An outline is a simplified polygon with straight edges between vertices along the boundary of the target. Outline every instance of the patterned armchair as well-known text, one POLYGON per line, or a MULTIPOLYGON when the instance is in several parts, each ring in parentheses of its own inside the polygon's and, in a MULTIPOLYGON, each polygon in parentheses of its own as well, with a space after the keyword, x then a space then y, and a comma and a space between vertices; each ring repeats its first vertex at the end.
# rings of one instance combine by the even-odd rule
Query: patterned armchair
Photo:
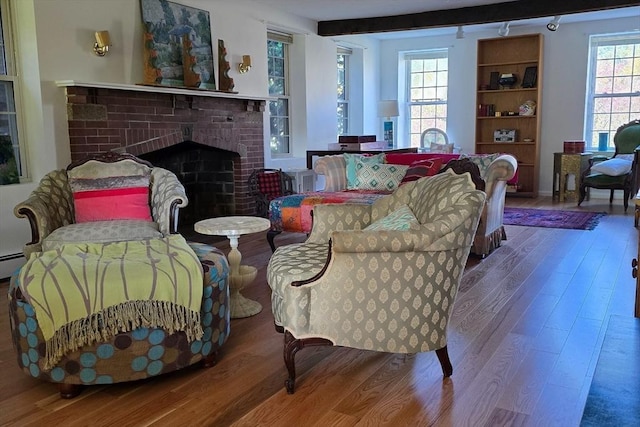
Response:
POLYGON ((177 232, 178 209, 187 205, 188 201, 183 186, 172 172, 152 165, 129 154, 120 154, 108 152, 69 165, 66 169, 53 171, 44 176, 37 187, 28 198, 14 208, 15 215, 20 218, 27 218, 31 224, 32 237, 23 250, 26 258, 33 252, 42 251, 43 245, 82 240, 100 241, 131 240, 148 237, 157 237, 177 232), (114 221, 96 221, 77 223, 74 202, 74 196, 70 183, 70 174, 84 180, 96 178, 118 182, 114 177, 148 175, 150 196, 148 201, 153 221, 122 220, 114 221))
POLYGON ((453 303, 473 241, 485 200, 485 193, 476 189, 468 173, 459 176, 450 170, 443 173, 405 184, 390 195, 382 197, 371 205, 327 204, 315 206, 312 232, 306 242, 279 247, 270 259, 267 270, 267 279, 272 291, 272 308, 277 331, 285 333, 284 358, 289 375, 285 383, 288 392, 293 394, 295 381, 294 357, 298 350, 311 345, 331 345, 386 352, 411 353, 435 350, 446 376, 452 375, 452 367, 448 357, 446 330, 453 303))
POLYGON ((230 332, 229 265, 225 255, 214 247, 187 241, 177 233, 177 211, 188 203, 183 186, 173 173, 127 154, 106 153, 71 165, 67 169, 49 172, 28 199, 14 207, 15 216, 28 218, 32 228, 32 240, 23 249, 28 262, 12 275, 9 288, 9 313, 13 342, 19 366, 27 375, 57 384, 62 398, 76 397, 83 385, 108 384, 142 379, 174 371, 199 362, 206 367, 215 364, 217 351, 226 341, 230 332), (54 277, 56 294, 52 299, 47 287, 49 277, 54 277), (119 291, 123 296, 119 299, 109 298, 119 291), (38 300, 40 287, 45 297, 38 300), (40 264, 46 265, 41 270, 33 267, 40 264))

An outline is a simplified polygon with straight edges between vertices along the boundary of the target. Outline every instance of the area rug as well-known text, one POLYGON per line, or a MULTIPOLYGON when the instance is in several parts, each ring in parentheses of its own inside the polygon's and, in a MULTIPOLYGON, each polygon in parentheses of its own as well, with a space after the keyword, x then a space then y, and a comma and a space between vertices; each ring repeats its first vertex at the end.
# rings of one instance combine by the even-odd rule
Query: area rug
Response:
POLYGON ((550 210, 504 207, 504 224, 510 225, 570 229, 587 230, 591 230, 596 227, 600 219, 607 214, 603 212, 576 211, 560 210, 550 210))

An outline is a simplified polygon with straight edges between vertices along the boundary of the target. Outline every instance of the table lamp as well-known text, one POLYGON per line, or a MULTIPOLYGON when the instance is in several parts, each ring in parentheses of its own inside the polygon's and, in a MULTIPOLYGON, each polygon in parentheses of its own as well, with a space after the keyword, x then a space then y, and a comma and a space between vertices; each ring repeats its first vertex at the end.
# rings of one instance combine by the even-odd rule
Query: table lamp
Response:
POLYGON ((393 117, 398 117, 399 115, 398 100, 382 100, 378 102, 378 117, 384 117, 383 126, 383 131, 384 139, 388 148, 393 148, 395 144, 394 143, 395 136, 394 133, 394 124, 393 117))

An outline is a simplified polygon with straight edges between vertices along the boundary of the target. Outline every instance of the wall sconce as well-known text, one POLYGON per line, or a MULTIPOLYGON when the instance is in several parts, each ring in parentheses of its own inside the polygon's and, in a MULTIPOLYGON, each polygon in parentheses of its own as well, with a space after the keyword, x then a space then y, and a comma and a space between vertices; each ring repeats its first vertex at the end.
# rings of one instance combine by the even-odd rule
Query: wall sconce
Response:
POLYGON ((96 41, 94 45, 94 53, 99 56, 105 56, 109 50, 110 44, 111 46, 109 32, 105 30, 103 31, 99 31, 95 32, 95 37, 96 41))
POLYGON ((456 34, 456 39, 463 39, 464 37, 464 33, 463 26, 458 26, 456 34))
POLYGON ((498 35, 502 37, 504 37, 508 35, 509 33, 509 28, 510 22, 504 22, 500 28, 498 30, 498 35))
POLYGON ((242 62, 238 64, 238 69, 239 73, 243 74, 248 72, 251 68, 251 59, 250 55, 243 55, 242 60, 242 62))
POLYGON ((561 16, 554 16, 554 18, 547 24, 547 28, 549 31, 553 31, 555 32, 558 28, 559 26, 559 22, 561 18, 561 16))

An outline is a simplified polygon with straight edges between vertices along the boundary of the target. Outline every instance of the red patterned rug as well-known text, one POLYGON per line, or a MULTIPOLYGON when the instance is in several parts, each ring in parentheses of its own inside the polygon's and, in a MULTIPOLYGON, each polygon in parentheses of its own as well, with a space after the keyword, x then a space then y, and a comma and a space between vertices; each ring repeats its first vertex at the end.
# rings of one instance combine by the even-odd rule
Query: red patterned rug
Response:
POLYGON ((596 227, 600 219, 607 214, 603 212, 576 211, 558 210, 550 210, 504 207, 504 224, 509 225, 528 226, 550 228, 575 229, 582 230, 591 230, 596 227))

